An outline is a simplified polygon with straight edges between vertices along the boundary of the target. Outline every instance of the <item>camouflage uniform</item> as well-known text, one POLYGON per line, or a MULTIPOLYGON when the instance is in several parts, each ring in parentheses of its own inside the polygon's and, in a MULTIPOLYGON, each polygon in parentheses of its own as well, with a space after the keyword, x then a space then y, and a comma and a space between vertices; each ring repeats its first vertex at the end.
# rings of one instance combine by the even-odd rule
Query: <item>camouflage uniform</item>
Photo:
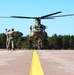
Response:
POLYGON ((38 40, 38 49, 42 49, 43 48, 42 43, 42 41, 39 37, 38 40))
POLYGON ((13 42, 14 38, 14 35, 13 37, 14 31, 14 29, 8 30, 6 28, 6 33, 7 37, 6 44, 7 49, 11 49, 11 47, 14 51, 14 40, 13 42))

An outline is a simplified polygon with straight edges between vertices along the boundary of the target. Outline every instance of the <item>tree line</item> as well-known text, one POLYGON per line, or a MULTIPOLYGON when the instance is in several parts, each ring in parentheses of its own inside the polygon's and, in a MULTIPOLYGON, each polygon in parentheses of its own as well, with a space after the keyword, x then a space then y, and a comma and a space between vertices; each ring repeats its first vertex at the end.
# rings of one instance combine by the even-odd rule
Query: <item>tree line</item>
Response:
MULTIPOLYGON (((59 35, 55 34, 50 37, 49 35, 47 38, 49 46, 49 49, 61 49, 59 50, 64 49, 69 49, 73 50, 74 48, 74 36, 72 35, 59 35)), ((29 44, 28 39, 29 35, 25 36, 22 35, 24 34, 18 31, 15 31, 14 34, 14 42, 15 48, 20 49, 28 49, 29 48, 29 44)), ((5 49, 6 47, 6 34, 5 33, 1 33, 0 36, 0 49, 5 49)))

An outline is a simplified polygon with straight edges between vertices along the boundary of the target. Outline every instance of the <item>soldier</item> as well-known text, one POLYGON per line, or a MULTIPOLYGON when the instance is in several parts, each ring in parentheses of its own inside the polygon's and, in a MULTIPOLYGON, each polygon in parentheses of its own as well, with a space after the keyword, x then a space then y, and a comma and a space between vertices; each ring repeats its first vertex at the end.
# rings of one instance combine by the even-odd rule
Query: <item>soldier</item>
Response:
POLYGON ((7 40, 6 41, 6 46, 8 50, 10 49, 11 51, 11 47, 14 51, 15 50, 14 47, 14 40, 13 42, 14 38, 14 35, 13 37, 14 31, 14 29, 8 30, 6 29, 7 40))
POLYGON ((9 30, 8 32, 6 28, 6 37, 7 35, 6 40, 6 48, 9 49, 9 35, 8 34, 9 30))
POLYGON ((39 37, 37 43, 38 41, 38 49, 42 49, 43 48, 42 43, 42 41, 39 37))

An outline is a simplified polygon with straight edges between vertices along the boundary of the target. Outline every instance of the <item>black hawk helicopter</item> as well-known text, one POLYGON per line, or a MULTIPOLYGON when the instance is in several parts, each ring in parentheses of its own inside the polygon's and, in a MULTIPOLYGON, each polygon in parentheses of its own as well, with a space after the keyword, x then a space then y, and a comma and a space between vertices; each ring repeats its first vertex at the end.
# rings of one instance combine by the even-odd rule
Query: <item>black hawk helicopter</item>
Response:
POLYGON ((70 16, 74 16, 74 14, 61 15, 55 16, 54 15, 61 13, 63 12, 59 11, 57 12, 56 12, 46 15, 39 17, 32 17, 20 16, 16 16, 4 17, 0 17, 1 18, 16 18, 29 19, 35 19, 35 25, 31 25, 30 28, 30 32, 28 42, 29 40, 29 47, 31 48, 44 49, 44 48, 48 49, 49 48, 49 44, 47 39, 47 35, 48 37, 46 30, 45 32, 46 26, 42 24, 41 23, 41 19, 53 19, 57 17, 63 17, 70 16), (32 41, 36 41, 36 45, 32 43, 35 43, 32 41))

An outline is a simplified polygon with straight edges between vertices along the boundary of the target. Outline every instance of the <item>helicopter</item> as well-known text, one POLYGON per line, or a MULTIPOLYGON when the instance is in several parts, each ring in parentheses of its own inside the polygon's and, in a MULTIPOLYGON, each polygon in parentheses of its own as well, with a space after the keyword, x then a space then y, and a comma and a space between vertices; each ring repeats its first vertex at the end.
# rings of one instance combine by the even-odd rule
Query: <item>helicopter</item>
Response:
POLYGON ((47 38, 48 36, 46 30, 45 32, 46 26, 42 24, 41 25, 41 20, 44 19, 53 19, 57 17, 63 17, 70 16, 74 16, 74 14, 63 15, 53 16, 55 15, 63 12, 59 11, 57 12, 56 12, 46 15, 39 17, 32 17, 20 16, 16 16, 4 17, 0 17, 1 18, 15 18, 28 19, 35 19, 35 25, 31 25, 30 28, 30 32, 28 42, 29 40, 29 47, 31 48, 44 49, 44 48, 48 49, 49 48, 49 44, 47 38), (35 43, 32 41, 36 41, 36 45, 32 43, 35 43))

